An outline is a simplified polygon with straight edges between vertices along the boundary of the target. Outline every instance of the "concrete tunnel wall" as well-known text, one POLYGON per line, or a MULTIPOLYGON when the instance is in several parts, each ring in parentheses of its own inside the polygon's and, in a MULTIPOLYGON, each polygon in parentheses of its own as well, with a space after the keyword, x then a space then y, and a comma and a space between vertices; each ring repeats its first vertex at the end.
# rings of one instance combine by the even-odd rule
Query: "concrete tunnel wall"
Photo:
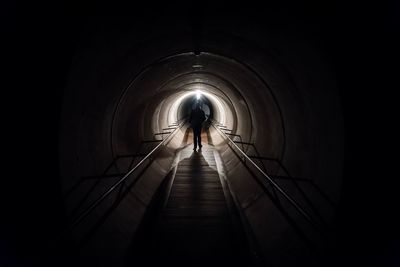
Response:
MULTIPOLYGON (((111 39, 103 47, 102 36, 94 36, 88 46, 81 48, 83 57, 78 56, 71 69, 69 84, 65 90, 60 143, 60 159, 63 187, 66 192, 81 176, 100 174, 115 156, 138 151, 141 140, 152 139, 154 133, 159 132, 184 114, 183 110, 172 108, 179 97, 199 89, 219 100, 225 113, 223 114, 216 101, 209 97, 215 112, 214 119, 221 120, 246 142, 254 142, 260 152, 266 156, 280 159, 294 176, 311 178, 336 202, 340 195, 343 155, 342 121, 340 107, 333 76, 316 55, 300 41, 289 48, 275 39, 274 46, 279 48, 279 53, 269 44, 262 44, 251 36, 242 33, 222 32, 217 29, 205 31, 201 53, 198 57, 191 52, 191 38, 181 28, 167 36, 161 34, 143 39, 131 37, 111 39), (199 64, 202 68, 193 68, 199 64)), ((170 172, 174 153, 181 143, 185 129, 182 129, 163 150, 126 197, 89 243, 88 251, 98 256, 91 258, 104 266, 109 262, 123 261, 121 254, 129 244, 149 202, 162 180, 170 172), (108 257, 98 252, 108 250, 108 257)), ((211 128, 211 134, 227 170, 227 176, 264 255, 279 252, 269 263, 275 265, 286 265, 282 259, 293 253, 289 244, 297 245, 295 236, 268 199, 217 133, 211 128)), ((85 192, 85 187, 66 203, 69 210, 85 192)), ((271 172, 279 171, 274 165, 269 165, 271 172)), ((127 163, 121 161, 119 168, 124 169, 127 163)), ((333 214, 328 212, 328 217, 332 220, 333 214)), ((99 190, 106 188, 106 183, 99 190)))

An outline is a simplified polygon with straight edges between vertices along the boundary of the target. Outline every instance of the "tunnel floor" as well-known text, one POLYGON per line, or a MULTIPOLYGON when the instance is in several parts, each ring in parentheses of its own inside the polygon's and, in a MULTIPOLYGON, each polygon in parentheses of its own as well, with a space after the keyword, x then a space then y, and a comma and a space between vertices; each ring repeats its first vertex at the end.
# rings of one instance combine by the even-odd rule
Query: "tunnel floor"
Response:
MULTIPOLYGON (((175 266, 203 266, 216 263, 223 264, 250 266, 251 262, 246 241, 242 229, 238 229, 238 220, 227 205, 226 197, 217 170, 214 155, 214 148, 211 144, 210 136, 203 132, 202 136, 203 144, 202 150, 193 151, 191 142, 180 153, 181 160, 178 165, 170 191, 169 197, 153 220, 151 228, 143 235, 142 246, 134 251, 137 257, 141 257, 143 262, 148 263, 152 262, 173 264, 175 266)), ((192 141, 190 133, 185 139, 192 141)))

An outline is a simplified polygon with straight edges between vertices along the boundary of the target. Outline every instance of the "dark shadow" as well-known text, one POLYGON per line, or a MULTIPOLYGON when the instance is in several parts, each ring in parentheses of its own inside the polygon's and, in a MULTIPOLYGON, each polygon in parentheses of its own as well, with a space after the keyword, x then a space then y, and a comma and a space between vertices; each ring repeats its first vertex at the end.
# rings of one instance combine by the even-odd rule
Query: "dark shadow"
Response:
MULTIPOLYGON (((117 180, 125 175, 132 169, 134 165, 139 163, 147 154, 163 140, 151 139, 153 140, 142 140, 136 152, 132 154, 117 155, 104 170, 101 175, 87 176, 81 177, 67 192, 64 196, 64 202, 72 198, 74 193, 76 193, 81 187, 86 186, 88 182, 93 182, 82 196, 77 202, 68 216, 70 221, 73 222, 79 218, 85 211, 85 203, 87 208, 91 206, 88 201, 93 195, 98 187, 105 181, 109 181, 111 179, 117 180), (123 159, 128 160, 128 165, 126 161, 122 162, 123 159), (121 170, 122 167, 125 170, 121 170)), ((162 137, 166 134, 171 134, 173 130, 178 129, 180 121, 177 122, 162 129, 162 137)), ((126 186, 126 181, 124 181, 119 187, 119 191, 117 194, 117 201, 124 193, 124 188, 127 187, 127 191, 130 186, 126 186)), ((151 155, 148 159, 147 165, 144 169, 148 167, 156 156, 160 154, 158 150, 154 155, 151 155)), ((155 139, 160 133, 157 133, 153 135, 155 139)), ((137 178, 134 179, 139 179, 143 172, 143 170, 137 178)), ((75 196, 76 200, 79 197, 75 196)), ((181 119, 185 121, 185 118, 181 119)))
MULTIPOLYGON (((303 178, 293 177, 279 159, 269 157, 261 156, 254 143, 243 142, 241 135, 234 134, 230 133, 231 130, 222 125, 217 125, 226 135, 233 136, 232 141, 237 144, 240 144, 243 151, 247 151, 246 154, 248 157, 254 160, 258 160, 259 163, 264 172, 269 174, 274 181, 279 180, 287 180, 291 182, 300 194, 307 205, 307 206, 313 213, 317 217, 319 222, 324 230, 325 231, 330 231, 334 228, 329 225, 325 219, 301 186, 301 184, 307 184, 317 191, 318 193, 326 202, 333 211, 336 212, 337 206, 335 202, 331 200, 329 196, 312 180, 307 178, 303 178), (264 164, 266 162, 270 162, 275 163, 278 167, 277 174, 281 169, 285 175, 271 175, 264 164), (255 155, 248 155, 251 149, 253 150, 255 155), (240 139, 236 142, 235 138, 240 139)), ((268 189, 272 191, 272 194, 275 200, 279 202, 279 197, 274 186, 273 187, 269 181, 269 185, 268 189)), ((246 165, 246 158, 235 151, 233 146, 229 144, 229 145, 235 153, 238 158, 246 165)))
POLYGON ((172 177, 172 172, 168 174, 154 196, 144 216, 127 252, 126 266, 162 264, 177 266, 205 266, 215 264, 238 266, 252 266, 252 261, 243 229, 238 230, 232 221, 234 215, 230 214, 219 177, 218 172, 211 168, 205 158, 209 152, 204 146, 202 150, 191 153, 190 157, 182 160, 177 167, 176 176, 172 177), (172 179, 174 180, 171 189, 167 183, 172 179), (164 198, 169 194, 169 199, 164 198))
MULTIPOLYGON (((273 203, 278 210, 288 223, 294 230, 299 237, 310 250, 318 260, 321 260, 323 251, 317 245, 314 241, 312 241, 300 225, 294 218, 294 216, 290 215, 282 203, 283 197, 280 198, 275 189, 272 185, 268 188, 262 183, 258 179, 259 175, 244 162, 241 156, 233 147, 229 144, 234 154, 242 161, 243 161, 243 165, 254 178, 254 179, 260 186, 268 197, 273 203)), ((315 231, 320 231, 320 229, 316 227, 315 231)))

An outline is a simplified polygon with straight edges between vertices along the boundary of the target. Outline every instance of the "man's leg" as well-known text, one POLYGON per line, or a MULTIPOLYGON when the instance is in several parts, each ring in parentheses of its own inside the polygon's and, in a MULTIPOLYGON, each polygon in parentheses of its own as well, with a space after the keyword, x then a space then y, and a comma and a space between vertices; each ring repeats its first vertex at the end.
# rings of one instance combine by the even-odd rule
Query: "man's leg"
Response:
POLYGON ((201 140, 201 128, 199 128, 198 131, 198 143, 200 149, 202 147, 201 140))
POLYGON ((197 131, 196 130, 198 129, 194 128, 193 129, 193 138, 194 148, 192 149, 196 150, 197 146, 197 131))

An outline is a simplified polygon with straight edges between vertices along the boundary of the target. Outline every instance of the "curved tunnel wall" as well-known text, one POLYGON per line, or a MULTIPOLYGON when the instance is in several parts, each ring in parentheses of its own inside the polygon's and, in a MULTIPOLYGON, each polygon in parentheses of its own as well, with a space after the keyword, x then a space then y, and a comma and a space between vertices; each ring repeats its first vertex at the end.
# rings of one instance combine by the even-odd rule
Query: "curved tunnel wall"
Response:
MULTIPOLYGON (((144 131, 138 139, 143 139, 150 136, 155 132, 159 132, 170 124, 176 121, 180 115, 179 104, 186 98, 196 94, 197 91, 201 91, 204 96, 212 103, 214 112, 214 119, 240 132, 247 138, 251 138, 253 128, 248 105, 246 105, 243 97, 232 85, 210 73, 202 71, 196 72, 191 69, 193 64, 201 59, 206 60, 213 57, 208 55, 198 57, 190 54, 181 54, 159 63, 158 67, 153 68, 136 82, 133 82, 126 90, 126 92, 118 107, 118 113, 122 116, 116 115, 117 119, 126 121, 116 123, 115 125, 121 124, 126 125, 130 121, 134 121, 133 117, 138 111, 133 110, 135 107, 135 101, 142 101, 147 104, 143 113, 146 117, 142 118, 142 123, 144 131), (165 65, 170 65, 175 71, 164 78, 167 80, 162 80, 161 75, 165 75, 165 65), (157 77, 158 84, 154 87, 148 84, 148 80, 153 80, 157 77), (147 100, 142 94, 141 88, 145 88, 149 95, 147 100), (151 127, 147 127, 146 122, 152 122, 151 127)), ((133 128, 131 133, 125 129, 122 129, 123 134, 130 136, 136 131, 133 128)), ((121 142, 126 142, 117 133, 115 139, 121 142)))
MULTIPOLYGON (((202 43, 203 53, 196 56, 186 49, 191 39, 184 35, 178 35, 174 42, 164 38, 146 42, 146 46, 136 42, 116 42, 106 48, 95 48, 93 53, 73 66, 69 85, 66 89, 61 134, 61 171, 65 190, 71 187, 80 176, 100 174, 115 155, 131 153, 139 148, 141 140, 152 139, 155 132, 159 132, 184 114, 181 105, 174 106, 178 99, 197 90, 203 91, 212 105, 215 119, 222 122, 236 134, 240 134, 245 142, 254 142, 262 155, 280 159, 295 176, 311 178, 325 190, 335 201, 340 195, 342 156, 342 125, 339 101, 335 92, 334 79, 320 69, 318 64, 307 62, 297 65, 287 58, 278 56, 266 47, 261 47, 228 34, 210 32, 202 43), (305 74, 304 65, 310 71, 305 74), (310 75, 312 69, 316 75, 310 75)), ((285 242, 266 238, 269 233, 266 228, 269 209, 273 209, 265 198, 260 198, 261 190, 250 180, 244 178, 245 173, 238 163, 238 159, 224 143, 217 133, 211 132, 228 171, 228 176, 242 204, 252 201, 256 203, 249 211, 255 232, 266 251, 276 243, 285 242)), ((130 224, 131 228, 125 238, 130 238, 153 194, 164 177, 170 170, 175 149, 179 147, 183 135, 183 131, 165 148, 164 156, 154 162, 139 184, 132 191, 134 197, 122 206, 135 211, 133 215, 126 215, 121 208, 107 226, 130 224)), ((287 235, 280 239, 291 240, 287 235)))

